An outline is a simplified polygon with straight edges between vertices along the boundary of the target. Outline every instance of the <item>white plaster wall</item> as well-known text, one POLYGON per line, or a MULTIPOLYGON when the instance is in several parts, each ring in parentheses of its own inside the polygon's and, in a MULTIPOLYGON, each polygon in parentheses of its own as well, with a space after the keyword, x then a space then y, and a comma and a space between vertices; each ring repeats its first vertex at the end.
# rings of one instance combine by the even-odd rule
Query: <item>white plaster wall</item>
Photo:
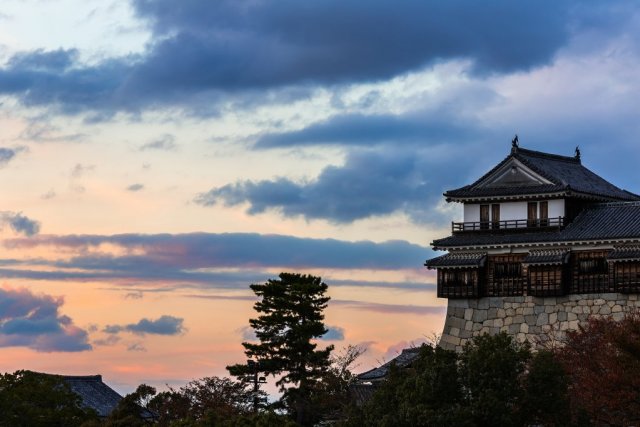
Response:
POLYGON ((565 199, 555 199, 553 200, 549 200, 548 209, 548 214, 549 218, 565 217, 565 199))
MULTIPOLYGON (((527 201, 519 201, 517 202, 504 202, 500 203, 501 207, 500 218, 501 221, 510 220, 527 219, 527 201)), ((548 201, 548 214, 549 218, 556 218, 565 215, 565 203, 564 199, 554 199, 548 201)), ((476 222, 480 220, 480 204, 476 204, 464 203, 464 222, 476 222)))
POLYGON ((471 204, 465 203, 464 206, 464 222, 475 222, 479 221, 480 217, 480 204, 471 204))

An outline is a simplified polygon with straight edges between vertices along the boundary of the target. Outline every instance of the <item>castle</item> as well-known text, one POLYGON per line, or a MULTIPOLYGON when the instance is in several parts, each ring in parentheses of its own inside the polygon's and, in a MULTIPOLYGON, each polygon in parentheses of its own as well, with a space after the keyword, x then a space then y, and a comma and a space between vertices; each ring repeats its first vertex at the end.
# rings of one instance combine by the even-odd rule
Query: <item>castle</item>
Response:
POLYGON ((449 253, 426 261, 427 268, 437 270, 437 297, 448 298, 447 316, 440 344, 444 348, 458 350, 472 337, 485 333, 494 334, 503 331, 511 335, 518 341, 541 345, 549 340, 562 339, 567 330, 575 330, 591 316, 609 316, 619 321, 626 312, 640 306, 640 196, 618 188, 582 165, 579 148, 573 156, 556 155, 521 148, 516 137, 512 143, 511 154, 471 185, 444 192, 447 202, 463 203, 463 222, 452 222, 452 235, 432 242, 432 247, 449 253))

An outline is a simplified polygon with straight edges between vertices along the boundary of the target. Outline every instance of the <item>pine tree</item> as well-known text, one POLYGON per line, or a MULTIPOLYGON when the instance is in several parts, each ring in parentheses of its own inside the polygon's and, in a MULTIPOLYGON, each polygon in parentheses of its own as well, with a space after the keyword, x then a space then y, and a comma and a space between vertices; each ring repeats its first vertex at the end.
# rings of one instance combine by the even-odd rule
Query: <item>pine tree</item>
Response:
POLYGON ((261 299, 253 305, 259 316, 249 321, 259 342, 255 343, 244 342, 245 354, 252 363, 234 365, 227 368, 232 375, 243 377, 257 375, 257 372, 280 377, 277 383, 283 393, 282 400, 299 424, 306 424, 310 422, 308 418, 308 406, 311 395, 330 364, 330 355, 333 345, 317 351, 317 344, 312 341, 325 334, 327 330, 323 322, 324 318, 323 312, 330 298, 326 296, 327 286, 319 277, 287 273, 281 273, 278 280, 269 279, 265 284, 252 284, 251 289, 261 299))

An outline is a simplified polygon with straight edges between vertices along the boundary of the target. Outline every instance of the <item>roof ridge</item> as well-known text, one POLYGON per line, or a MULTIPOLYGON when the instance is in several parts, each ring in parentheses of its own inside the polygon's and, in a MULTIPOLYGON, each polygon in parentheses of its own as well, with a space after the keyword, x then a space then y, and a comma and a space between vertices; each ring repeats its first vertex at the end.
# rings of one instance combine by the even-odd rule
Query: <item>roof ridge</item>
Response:
POLYGON ((570 156, 565 156, 557 154, 547 153, 539 151, 522 148, 518 147, 517 151, 514 153, 515 155, 522 154, 535 157, 564 161, 581 164, 581 160, 578 158, 570 156))
POLYGON ((618 201, 616 202, 604 202, 595 204, 594 207, 636 207, 640 206, 640 201, 618 201))

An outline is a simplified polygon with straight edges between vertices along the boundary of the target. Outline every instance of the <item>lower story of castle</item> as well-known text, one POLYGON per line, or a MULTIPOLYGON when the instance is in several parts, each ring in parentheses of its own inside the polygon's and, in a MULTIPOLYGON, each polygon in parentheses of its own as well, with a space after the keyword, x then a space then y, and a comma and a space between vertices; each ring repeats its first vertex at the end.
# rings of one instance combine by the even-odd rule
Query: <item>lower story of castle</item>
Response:
POLYGON ((578 330, 580 324, 585 325, 590 317, 609 317, 617 321, 621 320, 626 313, 640 309, 640 300, 637 294, 609 293, 579 294, 546 297, 524 296, 473 298, 449 299, 445 324, 439 345, 445 349, 461 351, 464 345, 474 337, 487 333, 492 334, 504 332, 512 336, 519 343, 529 342, 535 349, 551 345, 562 345, 567 331, 578 330))

